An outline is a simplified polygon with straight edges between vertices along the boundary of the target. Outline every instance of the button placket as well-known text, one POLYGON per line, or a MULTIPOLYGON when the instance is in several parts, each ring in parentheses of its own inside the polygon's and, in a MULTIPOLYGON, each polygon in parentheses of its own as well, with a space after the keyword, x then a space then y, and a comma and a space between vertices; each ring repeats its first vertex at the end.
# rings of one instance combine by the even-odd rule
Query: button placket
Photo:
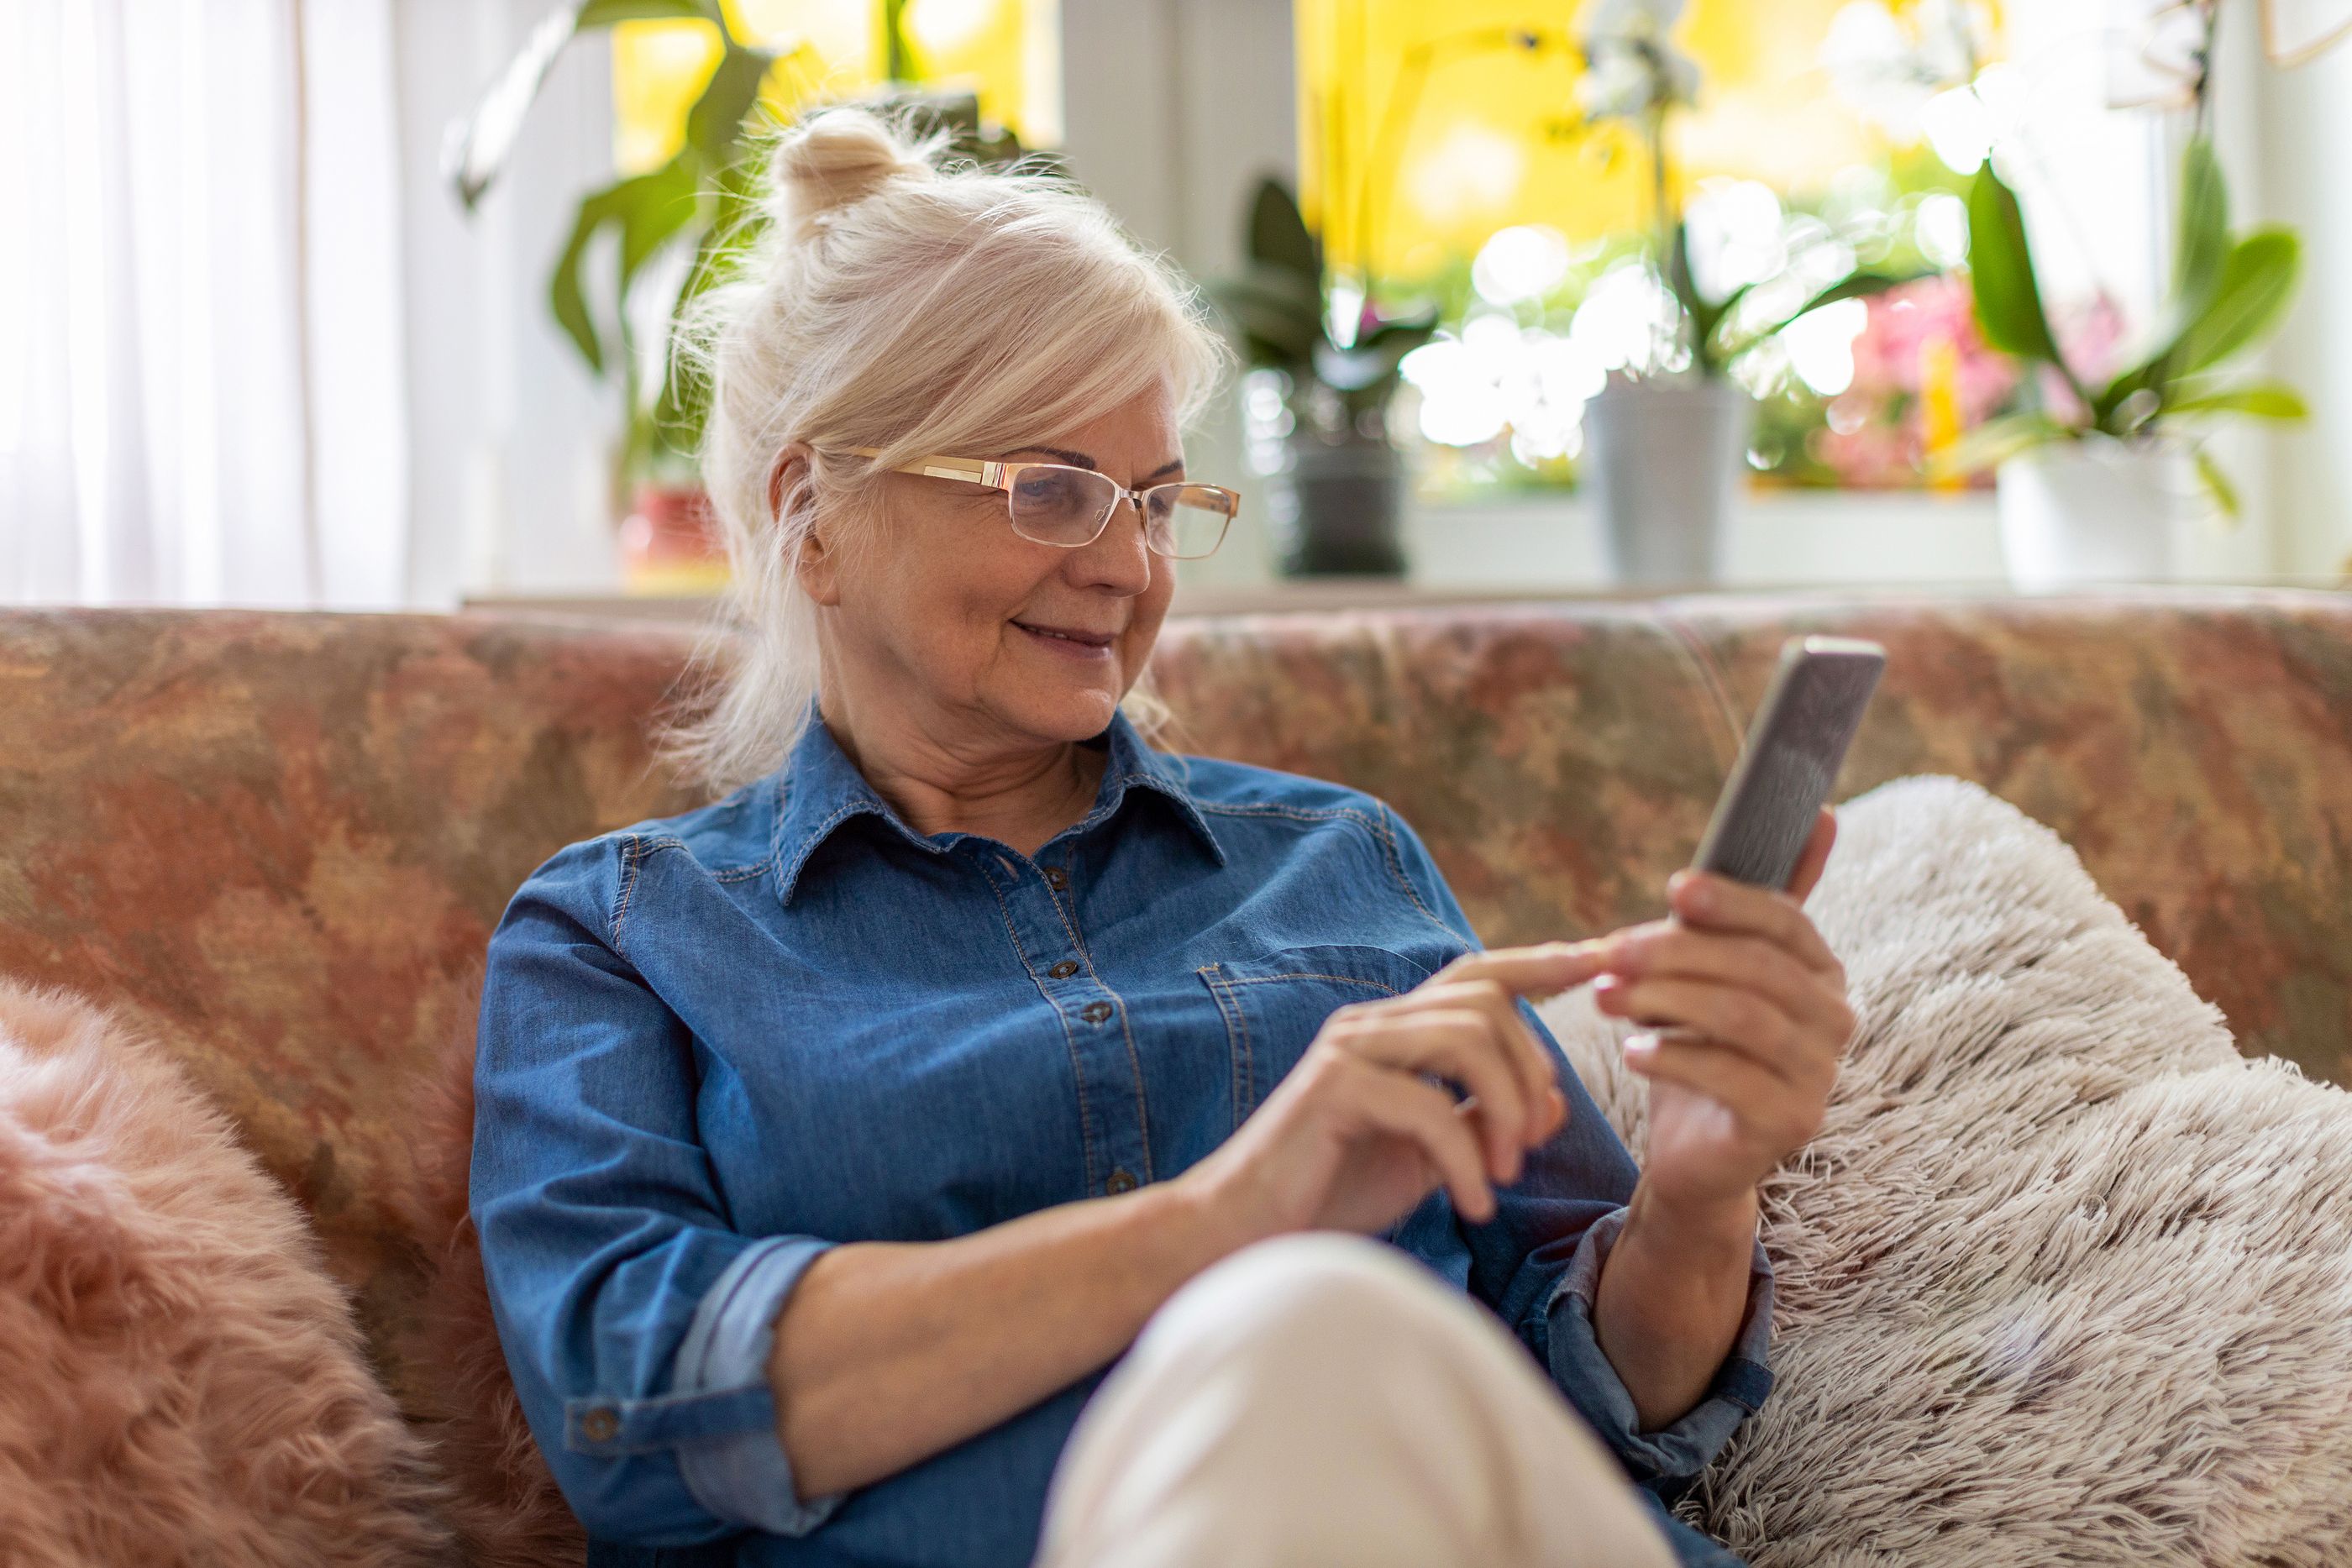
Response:
MULTIPOLYGON (((1074 911, 1062 898, 1072 883, 1066 865, 1037 863, 1034 876, 1018 861, 1000 854, 990 857, 1004 872, 1000 883, 1005 913, 1040 990, 1062 1016, 1077 1072, 1082 1120, 1095 1130, 1094 1146, 1089 1149, 1087 1182, 1093 1191, 1115 1196, 1140 1186, 1150 1167, 1140 1062, 1125 1024, 1118 995, 1092 972, 1077 942, 1074 911)), ((993 866, 987 868, 992 881, 999 881, 993 866)))

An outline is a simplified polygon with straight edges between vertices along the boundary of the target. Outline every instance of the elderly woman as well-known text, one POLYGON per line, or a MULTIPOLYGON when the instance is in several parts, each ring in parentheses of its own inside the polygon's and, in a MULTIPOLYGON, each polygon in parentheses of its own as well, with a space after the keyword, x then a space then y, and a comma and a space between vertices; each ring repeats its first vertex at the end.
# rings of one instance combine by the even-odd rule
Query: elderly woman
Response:
POLYGON ((480 1020, 473 1204, 501 1339, 532 1431, 602 1562, 1019 1568, 1729 1563, 1666 1508, 1765 1395, 1771 1280, 1758 1237, 1757 1182, 1815 1129, 1851 1019, 1839 965, 1800 910, 1834 831, 1825 813, 1790 893, 1679 876, 1666 919, 1590 941, 1486 951, 1417 834, 1380 799, 1328 782, 1154 748, 1129 712, 1172 591, 1172 562, 1217 547, 1236 499, 1188 476, 1179 434, 1223 363, 1189 290, 1080 193, 1039 176, 950 171, 862 111, 829 110, 779 143, 767 248, 709 303, 708 482, 728 533, 747 643, 694 726, 672 737, 721 798, 562 849, 517 891, 491 942, 480 1020), (1639 1173, 1526 1000, 1590 980, 1608 1010, 1657 1027, 1627 1044, 1654 1096, 1639 1173))

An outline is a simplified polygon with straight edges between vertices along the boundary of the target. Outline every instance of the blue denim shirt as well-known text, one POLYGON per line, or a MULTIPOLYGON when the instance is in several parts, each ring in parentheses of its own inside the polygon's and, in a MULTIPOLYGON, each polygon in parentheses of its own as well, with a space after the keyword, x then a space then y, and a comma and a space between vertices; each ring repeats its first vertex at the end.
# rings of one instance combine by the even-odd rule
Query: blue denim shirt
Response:
MULTIPOLYGON (((1479 941, 1417 835, 1380 799, 1318 779, 1150 748, 1121 714, 1091 743, 1108 751, 1092 810, 1030 857, 982 834, 917 832, 866 782, 812 708, 787 767, 704 808, 571 844, 540 865, 514 895, 490 941, 480 1014, 471 1197, 499 1331, 530 1426, 602 1562, 1022 1568, 1034 1553, 1048 1476, 1098 1372, 933 1458, 846 1493, 798 1500, 764 1369, 774 1322, 810 1260, 843 1241, 953 1239, 1042 1208, 1171 1179, 1212 1151, 1269 1094, 1337 1006, 1412 988, 1479 941)), ((1387 1238, 1497 1312, 1664 1511, 1765 1395, 1771 1278, 1759 1244, 1741 1336, 1702 1403, 1666 1427, 1644 1433, 1591 1326, 1597 1277, 1637 1174, 1625 1150, 1562 1058, 1569 1117, 1482 1226, 1463 1223, 1438 1191, 1387 1238)), ((1691 1530, 1669 1525, 1686 1563, 1734 1561, 1691 1530)))

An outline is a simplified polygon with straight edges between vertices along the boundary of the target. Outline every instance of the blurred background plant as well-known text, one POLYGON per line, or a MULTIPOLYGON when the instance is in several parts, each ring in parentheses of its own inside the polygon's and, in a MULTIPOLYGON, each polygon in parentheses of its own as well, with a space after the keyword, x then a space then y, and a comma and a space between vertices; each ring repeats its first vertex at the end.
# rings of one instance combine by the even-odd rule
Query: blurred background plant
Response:
MULTIPOLYGON (((1279 404, 1259 422, 1260 440, 1311 435, 1334 442, 1351 438, 1387 439, 1386 408, 1399 383, 1404 357, 1429 341, 1435 329, 1438 308, 1426 302, 1399 315, 1386 315, 1357 287, 1327 273, 1323 246, 1308 228, 1287 185, 1267 177, 1255 193, 1245 225, 1245 267, 1238 276, 1213 282, 1208 290, 1255 376, 1246 396, 1279 404)), ((1279 455, 1260 454, 1261 472, 1271 472, 1279 455)))
MULTIPOLYGON (((1692 16, 1677 0, 1599 0, 1572 37, 1532 26, 1438 30, 1433 53, 1406 56, 1384 95, 1344 72, 1336 57, 1307 61, 1321 92, 1316 121, 1365 123, 1362 98, 1376 98, 1375 128, 1393 124, 1400 102, 1434 122, 1411 134, 1327 135, 1310 169, 1309 215, 1322 211, 1340 287, 1360 279, 1377 311, 1437 310, 1438 332, 1403 362, 1395 425, 1414 446, 1420 491, 1435 501, 1577 483, 1588 403, 1616 372, 1701 372, 1735 382, 1757 399, 1748 465, 1764 482, 1820 486, 1916 486, 1931 482, 1927 459, 1994 413, 2015 375, 1977 334, 1966 312, 1967 183, 1990 141, 1989 115, 1969 89, 1989 71, 1997 88, 2008 68, 1990 57, 1996 28, 1988 6, 1927 0, 1896 8, 1871 0, 1822 7, 1822 27, 1792 59, 1785 30, 1761 35, 1719 5, 1692 16), (1512 100, 1531 106, 1514 217, 1467 246, 1433 235, 1450 177, 1503 152, 1465 139, 1459 104, 1475 90, 1496 124, 1512 100), (1790 126, 1804 175, 1781 180, 1712 170, 1768 162, 1715 128, 1727 115, 1790 126), (1703 78, 1728 83, 1698 103, 1703 78), (1400 206, 1377 194, 1394 186, 1411 198, 1400 206)), ((1285 404, 1262 392, 1248 407, 1253 446, 1267 450, 1285 404)))
MULTIPOLYGON (((547 298, 551 314, 591 371, 614 385, 624 408, 623 437, 614 457, 616 496, 635 486, 690 490, 698 484, 694 460, 706 413, 705 392, 687 363, 671 352, 674 327, 698 295, 722 277, 759 238, 764 133, 824 91, 827 76, 807 37, 757 41, 744 37, 719 0, 576 0, 550 13, 482 97, 469 118, 452 128, 446 172, 469 214, 497 179, 548 72, 564 48, 588 32, 646 22, 691 23, 715 44, 715 60, 685 113, 677 145, 650 168, 629 172, 580 198, 573 225, 548 277, 547 298), (599 248, 611 252, 610 267, 600 266, 599 248)), ((885 80, 854 97, 887 112, 903 112, 921 131, 947 131, 954 154, 980 162, 1008 162, 1025 156, 1016 133, 982 119, 976 91, 926 88, 908 31, 906 0, 886 0, 879 16, 887 47, 885 80)), ((1051 155, 1028 155, 1037 166, 1055 166, 1051 155)))
POLYGON ((2207 108, 2203 62, 2210 55, 2213 12, 2193 5, 2207 29, 2194 52, 2196 82, 2190 95, 2196 120, 2181 158, 2170 286, 2147 331, 2124 353, 2116 333, 2096 352, 2065 340, 2044 310, 2027 230, 2017 197, 1989 161, 1977 172, 1969 199, 1976 320, 1987 340, 2033 369, 2024 407, 1984 425, 1950 455, 1954 466, 1989 467, 2052 443, 2109 440, 2137 450, 2174 444, 2187 450, 2216 510, 2234 519, 2240 509, 2237 489, 2205 443, 2211 420, 2232 416, 2290 422, 2306 417, 2303 399, 2284 382, 2263 378, 2230 380, 2217 373, 2231 361, 2258 347, 2273 332, 2294 293, 2300 267, 2301 242, 2292 229, 2272 225, 2232 235, 2226 183, 2206 131, 2207 108))

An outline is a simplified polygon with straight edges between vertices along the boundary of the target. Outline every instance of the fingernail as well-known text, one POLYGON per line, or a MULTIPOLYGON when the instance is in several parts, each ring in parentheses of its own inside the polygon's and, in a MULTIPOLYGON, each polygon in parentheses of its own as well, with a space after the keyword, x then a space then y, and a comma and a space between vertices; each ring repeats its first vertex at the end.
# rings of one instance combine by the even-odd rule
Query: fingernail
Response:
POLYGON ((1630 1060, 1649 1058, 1654 1054, 1657 1044, 1656 1036, 1645 1032, 1634 1034, 1626 1038, 1622 1048, 1624 1055, 1630 1060))

